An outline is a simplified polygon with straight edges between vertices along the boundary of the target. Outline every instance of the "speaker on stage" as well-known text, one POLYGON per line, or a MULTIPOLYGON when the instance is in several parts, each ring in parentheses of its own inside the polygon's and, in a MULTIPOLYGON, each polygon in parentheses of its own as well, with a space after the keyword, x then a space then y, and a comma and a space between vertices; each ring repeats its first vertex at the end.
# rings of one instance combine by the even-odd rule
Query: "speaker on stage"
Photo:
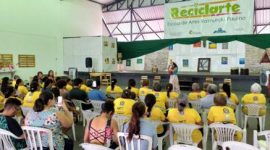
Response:
POLYGON ((85 62, 86 68, 92 68, 92 58, 90 57, 86 57, 85 62))

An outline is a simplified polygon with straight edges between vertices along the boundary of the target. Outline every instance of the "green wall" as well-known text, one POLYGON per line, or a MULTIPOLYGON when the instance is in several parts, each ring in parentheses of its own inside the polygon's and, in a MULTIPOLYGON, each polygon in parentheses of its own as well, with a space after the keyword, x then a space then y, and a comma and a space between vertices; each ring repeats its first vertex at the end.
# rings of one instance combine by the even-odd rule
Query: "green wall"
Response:
POLYGON ((16 74, 20 75, 24 80, 28 80, 30 76, 33 76, 38 71, 42 71, 46 74, 51 69, 56 71, 58 75, 63 75, 63 37, 84 36, 96 36, 102 34, 102 15, 101 6, 86 0, 26 0, 1 0, 0 3, 0 54, 13 54, 13 62, 15 66, 16 74), (36 68, 19 68, 17 64, 18 62, 18 54, 34 54, 36 57, 36 68))

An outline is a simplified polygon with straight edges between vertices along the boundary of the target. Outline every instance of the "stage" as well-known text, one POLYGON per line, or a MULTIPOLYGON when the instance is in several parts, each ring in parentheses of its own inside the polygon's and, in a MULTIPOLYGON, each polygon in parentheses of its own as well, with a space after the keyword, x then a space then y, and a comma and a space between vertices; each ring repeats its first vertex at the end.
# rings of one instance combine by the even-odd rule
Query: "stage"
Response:
MULTIPOLYGON (((223 83, 225 78, 227 79, 231 79, 232 81, 232 87, 233 91, 237 91, 246 92, 250 91, 250 86, 255 82, 259 83, 260 82, 259 78, 259 74, 241 75, 232 75, 229 73, 218 73, 210 72, 212 73, 200 72, 179 72, 178 75, 180 82, 181 89, 188 90, 190 90, 190 86, 193 82, 197 82, 201 85, 205 82, 205 78, 207 77, 211 77, 214 79, 214 83, 218 85, 219 83, 223 83)), ((155 75, 156 76, 161 76, 161 81, 163 88, 169 81, 169 76, 167 72, 163 71, 159 71, 158 73, 154 73, 149 71, 123 71, 121 72, 111 72, 112 74, 112 78, 118 79, 117 80, 119 85, 127 85, 128 81, 128 80, 132 78, 136 80, 137 86, 138 88, 140 85, 140 80, 141 76, 147 76, 150 81, 151 87, 152 85, 152 81, 155 75)), ((89 77, 89 72, 79 72, 79 77, 83 78, 84 79, 88 79, 89 77)), ((262 88, 265 89, 265 87, 262 88)))

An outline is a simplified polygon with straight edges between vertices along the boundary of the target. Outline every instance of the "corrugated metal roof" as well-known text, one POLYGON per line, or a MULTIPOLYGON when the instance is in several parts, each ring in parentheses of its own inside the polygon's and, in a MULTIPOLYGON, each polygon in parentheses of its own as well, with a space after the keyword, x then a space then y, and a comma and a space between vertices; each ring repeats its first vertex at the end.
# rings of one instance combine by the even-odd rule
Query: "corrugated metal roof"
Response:
POLYGON ((256 0, 255 3, 256 9, 270 8, 270 0, 256 0))

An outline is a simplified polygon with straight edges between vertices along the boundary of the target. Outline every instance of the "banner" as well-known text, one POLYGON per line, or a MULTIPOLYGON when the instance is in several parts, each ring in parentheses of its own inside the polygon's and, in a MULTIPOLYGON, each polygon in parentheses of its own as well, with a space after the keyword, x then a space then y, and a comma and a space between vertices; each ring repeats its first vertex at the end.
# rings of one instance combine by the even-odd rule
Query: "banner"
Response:
POLYGON ((254 0, 194 0, 185 2, 171 3, 165 4, 165 17, 164 21, 165 25, 165 38, 181 38, 192 37, 211 36, 228 35, 232 35, 253 34, 253 26, 254 0))

